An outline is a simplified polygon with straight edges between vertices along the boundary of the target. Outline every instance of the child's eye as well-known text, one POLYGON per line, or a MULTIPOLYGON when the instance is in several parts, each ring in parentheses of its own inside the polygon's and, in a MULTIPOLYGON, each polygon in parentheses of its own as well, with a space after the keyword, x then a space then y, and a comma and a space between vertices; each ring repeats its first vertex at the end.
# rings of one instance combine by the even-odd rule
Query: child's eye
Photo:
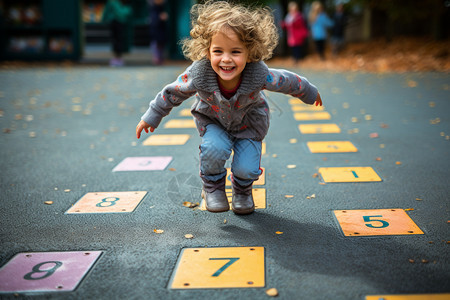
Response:
POLYGON ((216 53, 219 54, 223 52, 220 50, 213 50, 213 53, 216 53))
POLYGON ((231 53, 237 54, 241 53, 241 51, 236 50, 231 53))

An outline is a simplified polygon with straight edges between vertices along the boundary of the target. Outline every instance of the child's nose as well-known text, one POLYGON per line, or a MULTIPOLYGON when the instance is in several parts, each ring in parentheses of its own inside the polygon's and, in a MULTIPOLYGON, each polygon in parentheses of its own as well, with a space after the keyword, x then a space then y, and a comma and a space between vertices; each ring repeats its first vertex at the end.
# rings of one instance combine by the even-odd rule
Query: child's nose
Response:
POLYGON ((222 61, 225 62, 230 62, 231 60, 231 59, 230 55, 226 54, 224 54, 222 58, 222 61))

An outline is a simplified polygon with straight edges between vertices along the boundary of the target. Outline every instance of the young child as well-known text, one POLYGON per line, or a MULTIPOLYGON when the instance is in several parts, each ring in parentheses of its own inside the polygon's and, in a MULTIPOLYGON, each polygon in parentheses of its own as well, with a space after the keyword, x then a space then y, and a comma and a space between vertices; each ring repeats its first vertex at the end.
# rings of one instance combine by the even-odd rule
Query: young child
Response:
POLYGON ((137 126, 136 135, 139 140, 142 130, 153 132, 159 125, 163 117, 169 114, 171 109, 195 94, 196 100, 191 109, 202 141, 200 147, 200 176, 203 181, 202 196, 209 212, 222 212, 230 210, 225 190, 226 164, 233 148, 234 154, 231 165, 233 194, 232 199, 232 211, 237 214, 251 214, 254 210, 254 203, 252 195, 252 184, 262 173, 260 166, 262 141, 267 133, 269 126, 269 107, 263 90, 275 91, 294 96, 309 104, 323 105, 316 87, 297 74, 285 70, 271 69, 262 61, 270 58, 277 43, 278 37, 272 14, 268 9, 258 8, 251 9, 240 5, 233 5, 224 1, 213 2, 208 0, 205 4, 194 5, 191 11, 193 15, 193 27, 190 33, 191 38, 183 41, 183 53, 194 62, 180 75, 176 81, 164 87, 150 103, 149 108, 137 126))

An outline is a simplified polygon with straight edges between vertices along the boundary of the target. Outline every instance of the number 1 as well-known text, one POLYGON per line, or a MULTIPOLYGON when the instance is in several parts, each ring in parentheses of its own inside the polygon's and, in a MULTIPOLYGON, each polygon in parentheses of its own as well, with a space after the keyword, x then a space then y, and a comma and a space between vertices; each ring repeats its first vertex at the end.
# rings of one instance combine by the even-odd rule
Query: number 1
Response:
POLYGON ((228 262, 213 274, 212 277, 217 277, 230 266, 240 258, 209 258, 209 260, 229 260, 229 262, 228 262))

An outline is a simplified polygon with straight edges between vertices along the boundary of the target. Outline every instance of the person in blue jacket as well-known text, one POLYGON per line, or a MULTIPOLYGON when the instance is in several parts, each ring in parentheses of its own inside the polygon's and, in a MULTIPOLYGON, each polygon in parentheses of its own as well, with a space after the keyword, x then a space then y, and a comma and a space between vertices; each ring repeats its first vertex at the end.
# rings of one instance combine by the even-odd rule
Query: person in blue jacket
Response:
POLYGON ((333 26, 333 22, 327 15, 324 11, 322 3, 319 1, 314 1, 311 6, 311 9, 308 17, 309 25, 311 30, 311 34, 315 44, 317 52, 322 60, 326 59, 325 58, 325 50, 327 35, 327 29, 333 26))

